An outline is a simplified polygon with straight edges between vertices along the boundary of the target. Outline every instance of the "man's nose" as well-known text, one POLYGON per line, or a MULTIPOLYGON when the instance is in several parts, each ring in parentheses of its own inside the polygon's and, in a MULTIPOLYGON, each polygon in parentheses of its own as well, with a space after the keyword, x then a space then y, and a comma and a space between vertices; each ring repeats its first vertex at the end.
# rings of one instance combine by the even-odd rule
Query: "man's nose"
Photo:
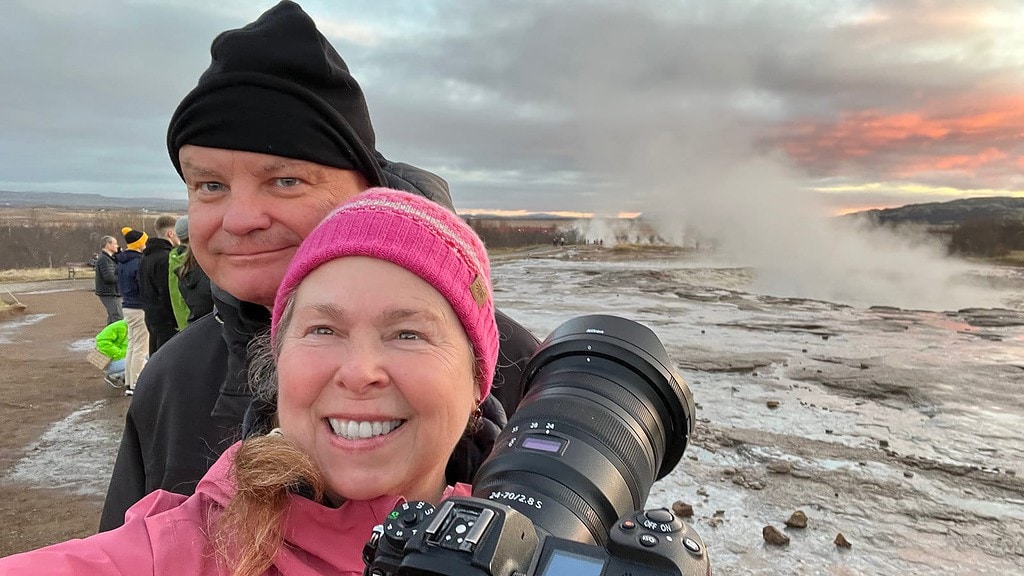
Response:
POLYGON ((273 223, 265 204, 266 200, 259 193, 255 185, 244 183, 236 183, 232 187, 227 200, 227 205, 222 220, 222 228, 233 235, 242 236, 254 231, 268 229, 273 223))

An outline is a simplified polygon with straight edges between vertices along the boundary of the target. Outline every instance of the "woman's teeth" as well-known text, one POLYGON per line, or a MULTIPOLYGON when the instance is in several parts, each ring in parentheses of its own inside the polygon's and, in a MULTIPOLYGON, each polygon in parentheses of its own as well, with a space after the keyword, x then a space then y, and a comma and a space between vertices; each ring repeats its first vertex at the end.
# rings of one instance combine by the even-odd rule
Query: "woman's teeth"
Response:
POLYGON ((359 439, 365 439, 388 434, 402 424, 403 420, 381 421, 356 421, 328 418, 328 422, 330 426, 335 434, 344 438, 352 440, 359 439))

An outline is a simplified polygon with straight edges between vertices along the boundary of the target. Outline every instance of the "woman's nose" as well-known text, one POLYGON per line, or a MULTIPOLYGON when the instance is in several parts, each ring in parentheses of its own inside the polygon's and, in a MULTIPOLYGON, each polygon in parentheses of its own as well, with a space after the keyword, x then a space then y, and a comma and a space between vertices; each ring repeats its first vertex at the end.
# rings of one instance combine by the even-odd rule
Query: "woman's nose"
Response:
POLYGON ((373 388, 381 387, 387 384, 387 372, 384 367, 383 356, 379 342, 366 342, 350 341, 344 357, 340 361, 336 376, 336 383, 350 392, 363 393, 373 388))

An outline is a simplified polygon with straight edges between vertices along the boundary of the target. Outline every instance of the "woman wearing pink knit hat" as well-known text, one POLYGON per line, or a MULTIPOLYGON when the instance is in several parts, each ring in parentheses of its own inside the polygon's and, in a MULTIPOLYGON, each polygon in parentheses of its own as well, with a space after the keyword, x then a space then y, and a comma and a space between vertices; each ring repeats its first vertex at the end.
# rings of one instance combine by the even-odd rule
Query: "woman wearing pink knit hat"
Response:
POLYGON ((265 399, 276 404, 277 428, 268 435, 246 439, 227 450, 206 474, 191 498, 157 490, 130 508, 120 529, 0 560, 3 574, 93 574, 160 573, 254 575, 263 574, 363 574, 361 551, 371 532, 402 499, 434 502, 472 492, 467 484, 447 485, 444 469, 458 441, 475 426, 479 403, 489 392, 499 350, 488 258, 481 240, 457 215, 419 196, 377 187, 360 194, 328 216, 301 244, 276 295, 270 339, 251 367, 251 380, 265 399))

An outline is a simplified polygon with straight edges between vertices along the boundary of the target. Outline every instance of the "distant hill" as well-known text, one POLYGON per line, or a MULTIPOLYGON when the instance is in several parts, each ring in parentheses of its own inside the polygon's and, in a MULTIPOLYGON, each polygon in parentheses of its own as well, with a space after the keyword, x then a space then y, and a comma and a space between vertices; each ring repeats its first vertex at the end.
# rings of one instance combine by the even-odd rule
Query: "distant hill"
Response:
POLYGON ((163 212, 183 212, 187 210, 187 201, 184 197, 184 191, 181 199, 147 198, 125 198, 105 196, 97 194, 63 193, 49 192, 17 192, 0 190, 0 207, 28 208, 45 207, 55 207, 79 209, 144 209, 163 212))
POLYGON ((976 219, 1005 218, 1010 217, 1024 220, 1024 198, 1006 197, 984 197, 948 201, 906 205, 898 208, 876 209, 849 214, 843 217, 867 217, 880 224, 897 223, 916 223, 934 225, 957 225, 969 220, 976 219))

